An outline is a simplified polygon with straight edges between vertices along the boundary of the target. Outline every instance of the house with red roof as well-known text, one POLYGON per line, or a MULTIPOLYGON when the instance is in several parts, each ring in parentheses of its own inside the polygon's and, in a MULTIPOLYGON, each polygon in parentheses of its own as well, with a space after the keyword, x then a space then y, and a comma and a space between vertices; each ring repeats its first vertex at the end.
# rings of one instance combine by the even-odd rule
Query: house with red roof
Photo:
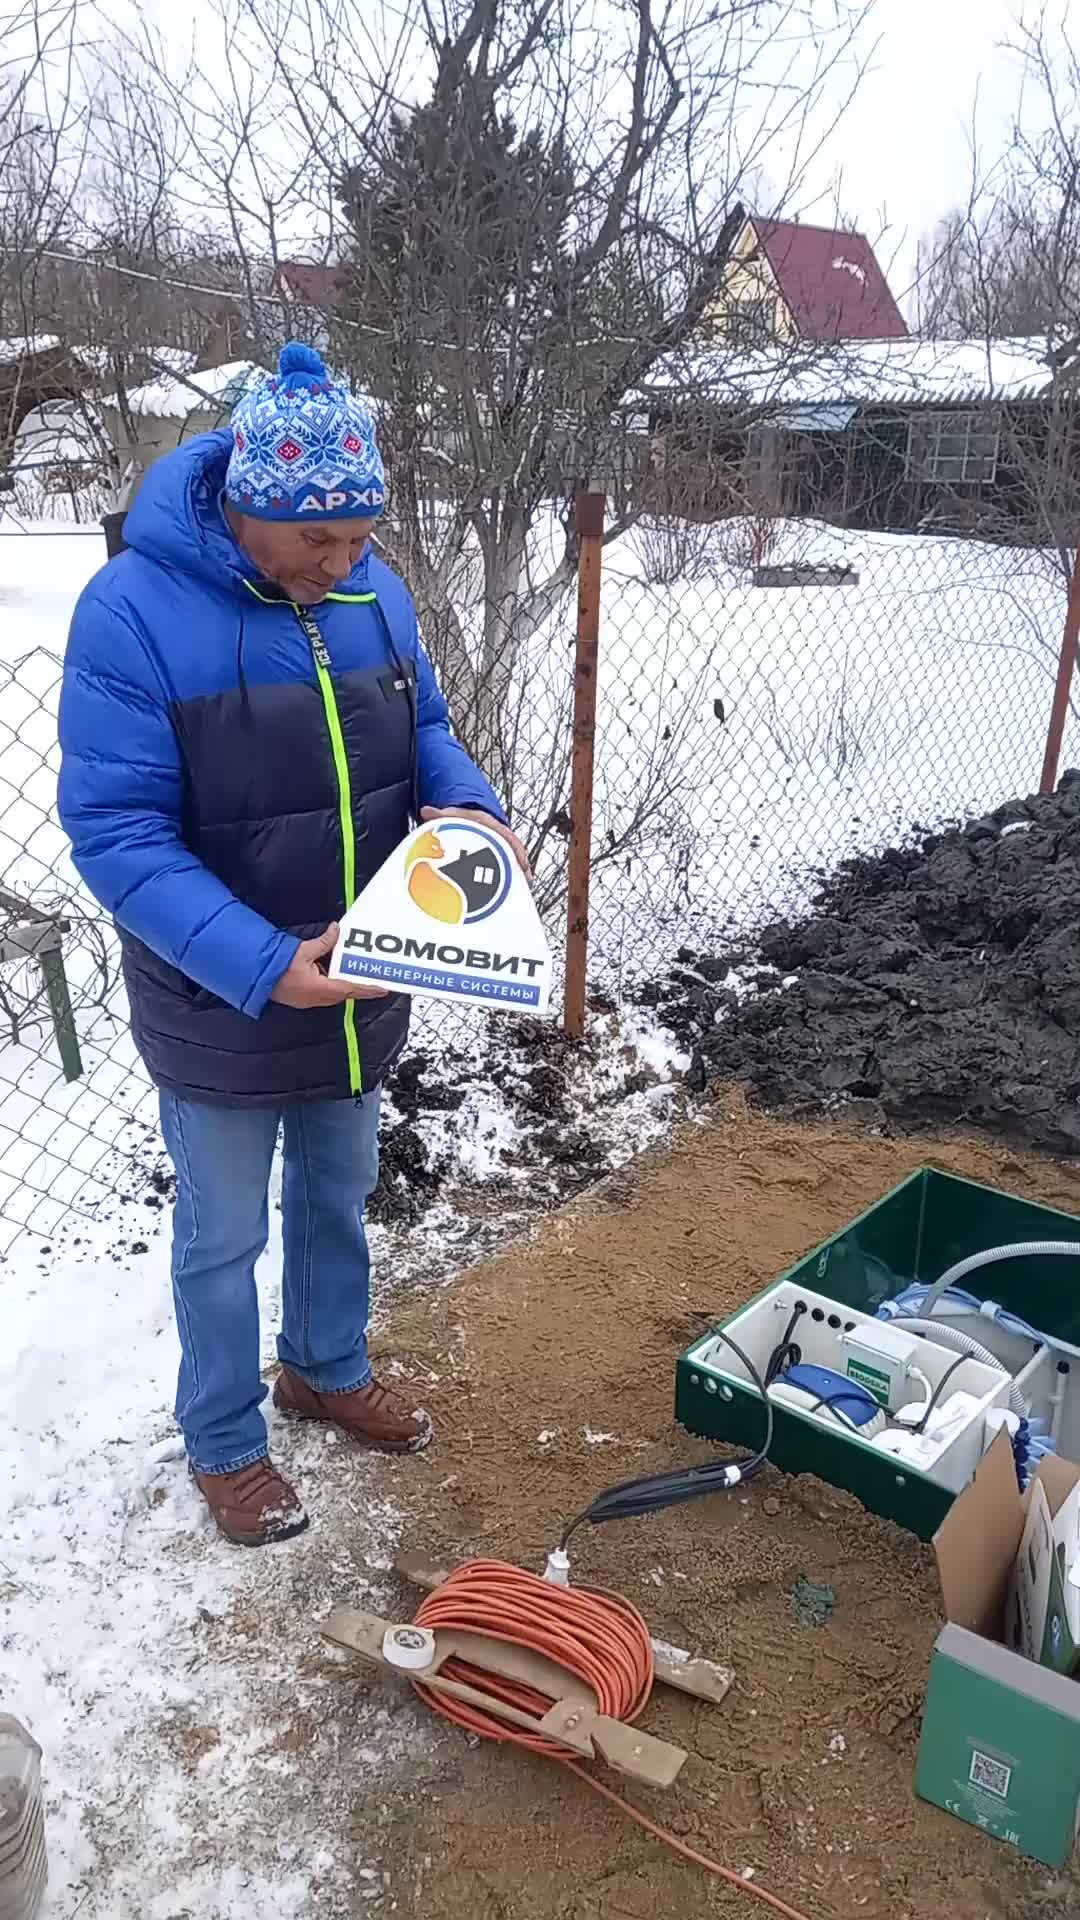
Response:
POLYGON ((909 332, 871 245, 863 234, 842 229, 769 219, 750 214, 735 242, 721 296, 709 317, 714 335, 738 347, 906 338, 909 332))
POLYGON ((302 337, 324 353, 330 348, 330 317, 341 304, 342 294, 338 266, 306 260, 282 260, 275 264, 271 285, 274 293, 288 313, 288 328, 298 337, 302 337))
POLYGON ((273 290, 287 306, 330 310, 340 303, 339 269, 336 265, 298 260, 282 260, 275 265, 273 277, 273 290))

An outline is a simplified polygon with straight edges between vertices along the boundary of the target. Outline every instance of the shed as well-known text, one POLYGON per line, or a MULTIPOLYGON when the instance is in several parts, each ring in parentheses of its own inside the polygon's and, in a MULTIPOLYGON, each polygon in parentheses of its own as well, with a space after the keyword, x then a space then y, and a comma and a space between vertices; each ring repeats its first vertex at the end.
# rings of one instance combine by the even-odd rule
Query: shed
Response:
POLYGON ((139 478, 156 459, 190 437, 225 425, 237 402, 249 387, 266 376, 264 368, 246 359, 195 371, 165 371, 150 381, 123 394, 113 394, 102 402, 100 409, 121 466, 139 478))
POLYGON ((716 518, 735 512, 810 514, 869 529, 913 530, 930 524, 969 527, 1013 522, 1021 531, 1039 488, 1062 501, 1080 470, 1074 415, 1075 383, 1071 364, 1061 365, 1042 340, 889 340, 849 342, 835 349, 776 349, 750 353, 696 349, 659 363, 646 392, 652 433, 663 448, 664 492, 671 512, 690 501, 695 517, 716 518))

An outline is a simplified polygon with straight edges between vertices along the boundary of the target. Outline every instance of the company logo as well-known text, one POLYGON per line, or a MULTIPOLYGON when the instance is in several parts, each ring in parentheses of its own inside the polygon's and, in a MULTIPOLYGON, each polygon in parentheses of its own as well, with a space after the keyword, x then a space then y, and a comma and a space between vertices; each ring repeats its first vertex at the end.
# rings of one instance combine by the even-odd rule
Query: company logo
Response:
POLYGON ((495 913, 509 895, 513 871, 509 851, 498 837, 464 821, 446 820, 413 841, 406 855, 407 890, 412 901, 427 917, 448 926, 473 925, 495 913))

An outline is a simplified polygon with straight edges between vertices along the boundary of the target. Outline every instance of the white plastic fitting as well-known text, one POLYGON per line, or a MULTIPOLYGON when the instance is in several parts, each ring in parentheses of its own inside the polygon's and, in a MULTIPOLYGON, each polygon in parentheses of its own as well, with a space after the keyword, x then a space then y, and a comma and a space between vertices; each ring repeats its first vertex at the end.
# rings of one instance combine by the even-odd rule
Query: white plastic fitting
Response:
POLYGON ((569 1587, 570 1560, 568 1555, 561 1547, 548 1552, 543 1579, 550 1584, 565 1588, 569 1587))
POLYGON ((434 1663, 436 1652, 435 1635, 431 1630, 411 1624, 389 1626, 385 1632, 382 1645, 383 1655, 388 1664, 400 1669, 417 1672, 426 1670, 434 1663))

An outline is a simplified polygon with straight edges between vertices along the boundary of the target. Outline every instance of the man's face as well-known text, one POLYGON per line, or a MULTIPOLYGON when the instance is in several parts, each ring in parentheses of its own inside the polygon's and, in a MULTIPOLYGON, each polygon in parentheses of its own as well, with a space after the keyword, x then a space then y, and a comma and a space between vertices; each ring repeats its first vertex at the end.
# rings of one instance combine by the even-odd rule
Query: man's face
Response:
POLYGON ((374 522, 369 518, 338 519, 308 524, 270 522, 229 512, 230 523, 244 551, 266 578, 274 582, 294 601, 302 605, 315 605, 349 576, 365 548, 374 522))

